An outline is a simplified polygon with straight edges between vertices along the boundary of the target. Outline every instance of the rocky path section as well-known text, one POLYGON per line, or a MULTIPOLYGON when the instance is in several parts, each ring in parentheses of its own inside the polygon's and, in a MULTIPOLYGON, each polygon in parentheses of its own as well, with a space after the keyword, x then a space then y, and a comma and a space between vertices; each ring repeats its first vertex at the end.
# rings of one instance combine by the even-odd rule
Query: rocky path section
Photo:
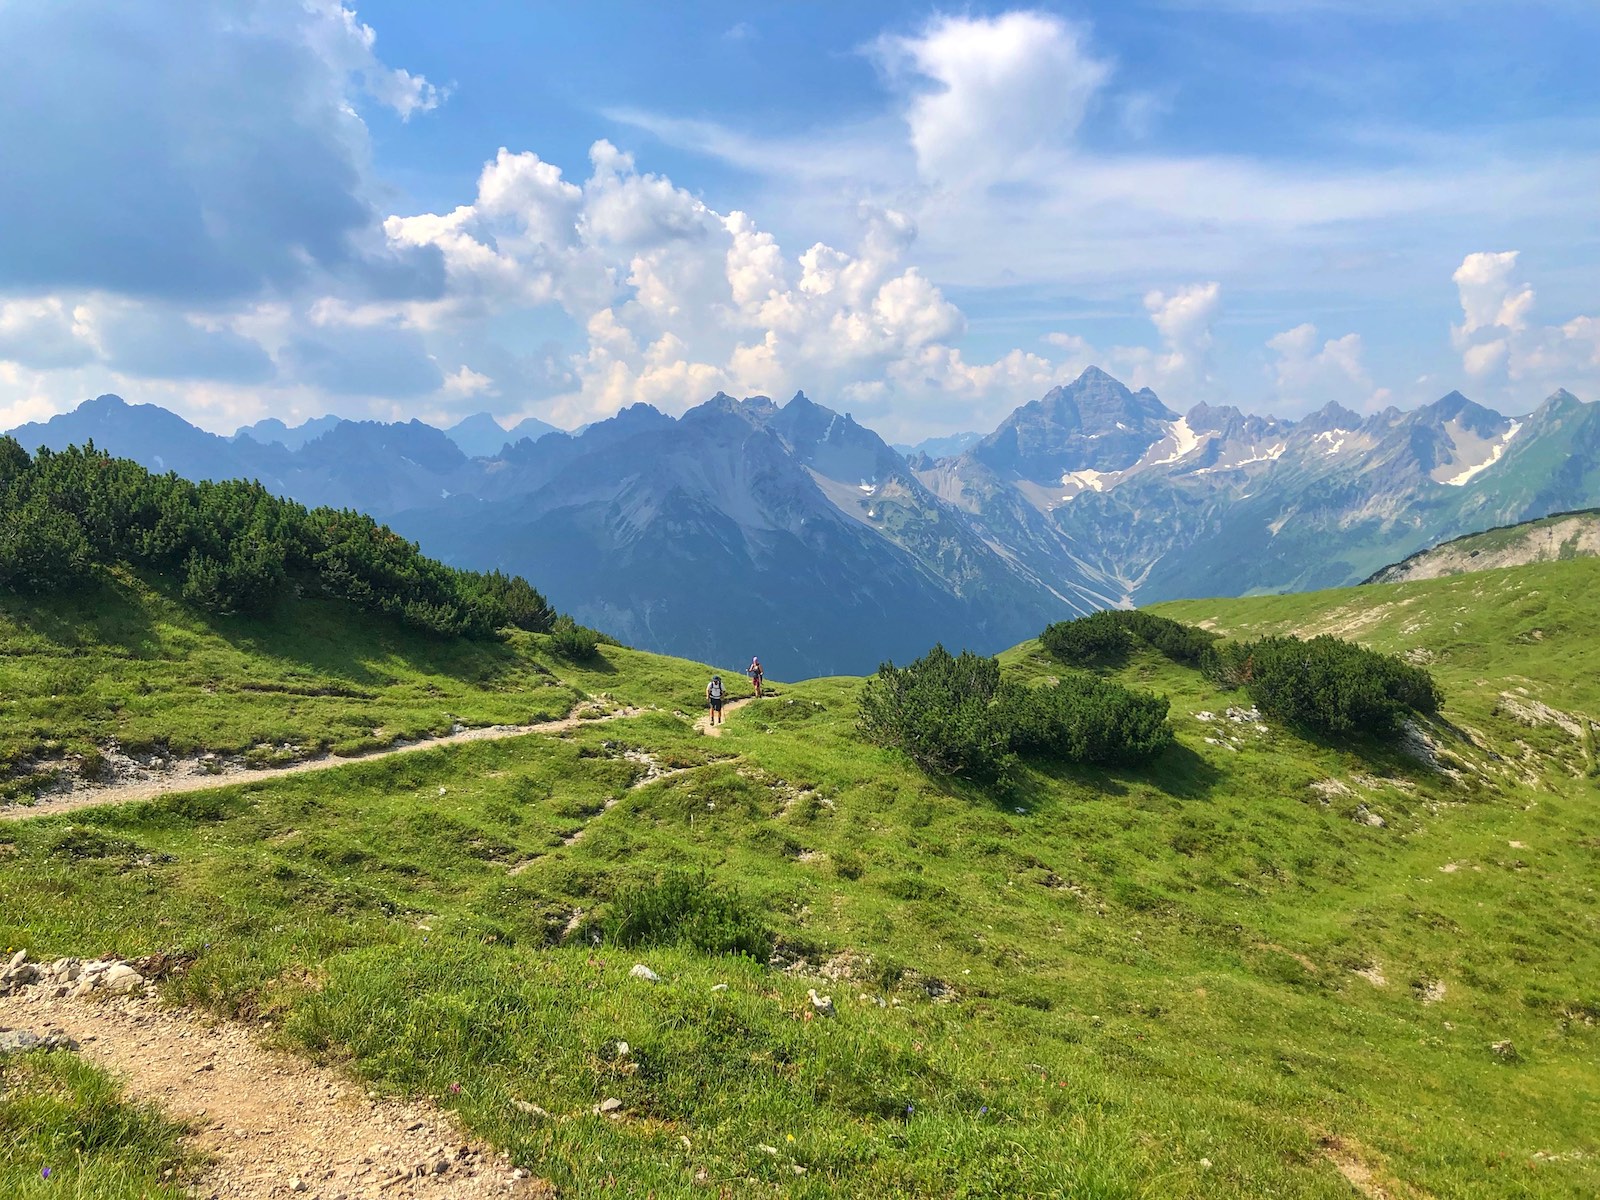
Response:
POLYGON ((259 1200, 302 1196, 310 1200, 470 1200, 515 1196, 529 1200, 555 1196, 555 1189, 460 1133, 452 1116, 425 1101, 381 1100, 339 1073, 260 1045, 243 1025, 157 1005, 133 963, 97 964, 92 974, 115 977, 119 985, 80 986, 91 966, 70 961, 29 965, 15 958, 5 972, 18 985, 0 997, 0 1032, 24 1048, 35 1038, 66 1051, 75 1046, 87 1059, 121 1077, 131 1096, 154 1102, 192 1128, 188 1144, 208 1161, 195 1178, 182 1180, 193 1196, 219 1200, 259 1200), (131 977, 138 981, 118 994, 131 977))
POLYGON ((251 768, 236 763, 217 767, 204 758, 185 761, 170 768, 151 770, 145 777, 103 785, 76 780, 71 791, 47 794, 31 805, 0 806, 0 821, 138 800, 150 800, 167 795, 208 789, 235 783, 329 769, 348 764, 468 742, 494 740, 536 734, 558 734, 585 724, 622 719, 640 714, 645 709, 629 706, 606 712, 586 704, 562 719, 526 725, 502 725, 458 730, 444 736, 396 745, 359 755, 345 756, 324 755, 279 767, 251 768))

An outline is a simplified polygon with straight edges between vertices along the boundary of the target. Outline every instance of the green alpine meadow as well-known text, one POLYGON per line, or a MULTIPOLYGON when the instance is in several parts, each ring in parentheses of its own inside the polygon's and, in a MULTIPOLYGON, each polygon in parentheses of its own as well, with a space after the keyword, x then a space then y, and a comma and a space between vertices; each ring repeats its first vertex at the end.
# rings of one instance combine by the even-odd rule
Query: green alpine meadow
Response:
MULTIPOLYGON (((0 729, 10 806, 0 811, 0 943, 34 959, 166 956, 158 1001, 231 1021, 384 1097, 431 1098, 553 1196, 1582 1197, 1600 1192, 1600 919, 1597 915, 1600 560, 1580 557, 1433 579, 1286 596, 1186 601, 1044 632, 992 659, 938 651, 874 675, 771 683, 755 701, 734 664, 704 665, 553 631, 510 628, 488 640, 438 631, 291 576, 265 613, 213 612, 162 573, 110 558, 66 596, 0 595, 0 729), (214 783, 117 802, 119 762, 213 762, 214 783), (735 699, 718 737, 698 723, 714 671, 735 699), (427 740, 492 725, 505 736, 429 747, 427 740)), ((39 1049, 0 1057, 0 1178, 9 1196, 174 1197, 207 1166, 186 1129, 89 1064, 39 1049)))

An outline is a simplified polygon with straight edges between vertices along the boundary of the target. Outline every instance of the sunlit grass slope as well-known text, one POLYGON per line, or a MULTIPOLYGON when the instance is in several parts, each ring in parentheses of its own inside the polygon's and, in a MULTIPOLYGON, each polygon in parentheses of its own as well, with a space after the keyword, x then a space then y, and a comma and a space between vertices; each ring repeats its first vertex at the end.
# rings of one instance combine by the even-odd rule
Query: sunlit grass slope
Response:
MULTIPOLYGON (((720 740, 699 737, 685 719, 704 680, 696 665, 603 647, 604 664, 579 674, 530 645, 506 650, 545 663, 567 695, 606 691, 661 710, 552 737, 464 745, 303 776, 0 826, 0 944, 27 944, 43 955, 190 948, 200 956, 171 996, 270 1020, 275 1035, 389 1088, 431 1093, 568 1195, 770 1193, 798 1196, 1351 1196, 1354 1176, 1389 1196, 1589 1196, 1600 1192, 1600 949, 1595 890, 1600 818, 1583 742, 1544 715, 1595 714, 1600 563, 1584 562, 1308 596, 1163 605, 1161 612, 1243 634, 1326 630, 1430 661, 1448 695, 1442 720, 1429 733, 1440 768, 1387 748, 1321 744, 1227 711, 1247 702, 1160 658, 1137 656, 1117 676, 1170 695, 1178 745, 1148 769, 1112 771, 1033 765, 1004 793, 936 782, 854 734, 858 679, 811 680, 731 715, 720 740), (609 901, 630 883, 675 867, 702 868, 761 908, 789 970, 674 947, 626 949, 596 941, 609 901), (832 995, 838 1016, 811 1018, 811 988, 832 995), (627 1115, 612 1121, 590 1110, 614 1095, 627 1115), (664 977, 657 985, 628 976, 637 961, 664 977)), ((1004 655, 1006 671, 1031 680, 1058 673, 1031 642, 1004 655)), ((273 670, 303 669, 287 641, 273 670)))
POLYGON ((700 667, 622 650, 584 670, 550 652, 548 637, 513 631, 500 643, 426 635, 333 601, 306 599, 286 602, 268 619, 203 616, 137 575, 121 571, 113 582, 82 595, 35 600, 0 592, 0 771, 30 759, 72 770, 89 753, 112 742, 129 751, 246 753, 260 764, 327 750, 350 755, 395 741, 448 733, 454 725, 526 724, 565 715, 585 693, 606 693, 621 702, 696 706, 704 684, 700 667))

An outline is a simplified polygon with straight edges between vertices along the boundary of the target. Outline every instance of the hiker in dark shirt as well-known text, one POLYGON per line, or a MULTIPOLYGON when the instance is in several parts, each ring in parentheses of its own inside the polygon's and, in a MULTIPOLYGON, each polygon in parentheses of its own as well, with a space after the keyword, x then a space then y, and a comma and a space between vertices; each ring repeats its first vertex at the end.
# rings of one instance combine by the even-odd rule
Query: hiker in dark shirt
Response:
POLYGON ((722 724, 722 714, 725 692, 720 676, 714 676, 707 687, 706 694, 710 711, 710 724, 715 725, 722 724))
POLYGON ((750 679, 754 689, 755 696, 759 698, 763 696, 763 671, 758 657, 753 657, 750 666, 746 672, 750 679))

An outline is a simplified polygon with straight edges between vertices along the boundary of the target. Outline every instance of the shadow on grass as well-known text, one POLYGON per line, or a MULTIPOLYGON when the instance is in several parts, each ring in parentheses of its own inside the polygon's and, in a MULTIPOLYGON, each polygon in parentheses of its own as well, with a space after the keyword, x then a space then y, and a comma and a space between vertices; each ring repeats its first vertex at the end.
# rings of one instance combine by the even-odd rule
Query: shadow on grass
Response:
POLYGON ((1098 798, 1125 797, 1133 787, 1154 787, 1166 795, 1188 800, 1208 799, 1223 780, 1225 775, 1188 747, 1176 742, 1151 763, 1141 766, 1114 766, 1076 763, 1035 757, 1023 760, 1022 767, 1006 780, 992 784, 926 774, 927 781, 946 795, 1008 811, 1020 806, 1033 811, 1048 801, 1060 800, 1064 784, 1072 791, 1098 798))
MULTIPOLYGON (((76 593, 39 597, 6 596, 4 612, 20 624, 69 652, 112 649, 134 659, 149 661, 177 657, 151 608, 138 591, 141 585, 178 609, 181 624, 213 633, 239 652, 361 684, 382 685, 391 682, 390 675, 369 665, 375 660, 398 657, 420 673, 443 676, 469 683, 491 684, 528 667, 527 661, 508 643, 439 637, 405 627, 399 621, 360 611, 353 604, 325 598, 286 599, 268 615, 253 617, 206 614, 183 602, 177 582, 154 573, 140 572, 136 580, 106 574, 76 593)), ((589 669, 608 674, 616 669, 597 658, 589 669)))
POLYGON ((1151 763, 1138 766, 1095 765, 1048 760, 1035 760, 1030 763, 1035 789, 1041 797, 1057 793, 1049 785, 1069 784, 1078 790, 1108 797, 1125 796, 1132 785, 1152 786, 1165 794, 1184 799, 1206 799, 1224 779, 1223 773, 1190 748, 1175 742, 1151 763))
POLYGON ((161 657, 163 646, 156 626, 128 583, 118 578, 102 576, 77 592, 43 597, 5 596, 4 613, 19 623, 67 650, 79 650, 87 647, 118 648, 130 658, 148 660, 161 657))
POLYGON ((511 644, 434 636, 336 601, 319 599, 287 602, 266 618, 212 617, 207 620, 213 632, 243 653, 301 667, 361 684, 383 685, 391 682, 390 673, 373 668, 372 661, 396 657, 420 673, 442 676, 468 683, 491 684, 529 666, 511 644))

